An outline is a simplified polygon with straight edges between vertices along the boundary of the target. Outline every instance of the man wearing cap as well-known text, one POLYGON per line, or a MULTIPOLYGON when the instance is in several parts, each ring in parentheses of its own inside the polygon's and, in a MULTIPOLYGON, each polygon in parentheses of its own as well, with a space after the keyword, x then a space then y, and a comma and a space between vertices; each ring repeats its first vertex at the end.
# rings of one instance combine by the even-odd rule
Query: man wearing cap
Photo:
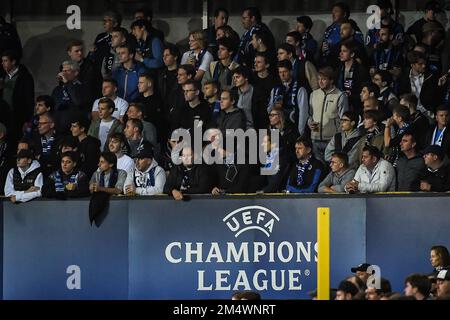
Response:
POLYGON ((5 187, 5 196, 10 198, 11 202, 15 203, 20 202, 26 202, 38 197, 41 197, 41 191, 43 184, 43 177, 39 163, 33 160, 33 153, 29 150, 20 150, 17 155, 17 167, 10 170, 7 176, 5 187))
POLYGON ((362 263, 355 267, 353 267, 351 268, 351 272, 357 274, 355 275, 359 278, 366 284, 368 279, 370 275, 367 271, 368 267, 372 266, 371 265, 367 263, 362 263))
POLYGON ((444 299, 449 297, 450 295, 450 270, 446 269, 440 271, 437 276, 437 298, 440 299, 444 299))
POLYGON ((420 43, 423 37, 423 28, 426 23, 431 22, 437 22, 443 30, 444 28, 441 23, 436 20, 436 14, 437 14, 443 11, 439 2, 440 1, 432 0, 426 3, 424 10, 424 17, 418 20, 412 25, 407 29, 407 35, 414 36, 415 43, 420 43))
POLYGON ((450 191, 450 166, 447 159, 444 160, 445 156, 443 149, 439 146, 435 145, 428 146, 423 152, 422 151, 426 167, 421 173, 418 180, 413 183, 413 191, 436 192, 441 192, 450 191))
POLYGON ((124 193, 127 195, 138 195, 147 196, 156 195, 162 193, 166 180, 165 172, 154 159, 154 155, 152 145, 145 140, 138 148, 135 158, 135 168, 132 174, 128 174, 124 187, 124 193))
POLYGON ((335 300, 354 300, 355 295, 357 294, 359 290, 358 289, 352 282, 348 281, 342 281, 339 285, 337 291, 335 300))

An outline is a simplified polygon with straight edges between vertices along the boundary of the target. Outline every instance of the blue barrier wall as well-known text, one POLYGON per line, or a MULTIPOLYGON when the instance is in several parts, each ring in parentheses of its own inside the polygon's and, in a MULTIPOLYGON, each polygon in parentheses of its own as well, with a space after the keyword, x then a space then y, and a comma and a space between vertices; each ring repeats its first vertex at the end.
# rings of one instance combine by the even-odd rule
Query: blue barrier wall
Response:
POLYGON ((450 220, 445 209, 449 207, 449 197, 378 197, 374 198, 348 197, 325 198, 321 197, 270 197, 266 198, 225 198, 219 199, 201 198, 186 202, 176 202, 167 198, 145 199, 119 199, 111 201, 109 214, 100 228, 90 226, 88 216, 88 201, 39 201, 16 205, 4 201, 3 228, 3 299, 228 299, 234 290, 259 290, 265 299, 308 299, 307 292, 316 288, 316 212, 318 207, 331 207, 331 285, 335 286, 350 273, 350 267, 366 260, 381 267, 382 276, 391 280, 396 291, 402 290, 404 277, 414 271, 430 272, 429 247, 434 244, 450 245, 450 220))

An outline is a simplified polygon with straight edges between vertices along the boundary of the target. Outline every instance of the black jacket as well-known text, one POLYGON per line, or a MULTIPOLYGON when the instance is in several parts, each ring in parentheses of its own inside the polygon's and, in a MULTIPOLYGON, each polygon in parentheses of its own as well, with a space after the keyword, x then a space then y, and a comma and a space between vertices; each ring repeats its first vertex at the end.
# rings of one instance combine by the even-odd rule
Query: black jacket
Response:
POLYGON ((92 175, 98 168, 98 163, 100 155, 100 148, 101 144, 99 140, 91 136, 87 136, 84 140, 78 143, 78 152, 80 155, 80 161, 78 165, 79 169, 87 175, 89 180, 92 175))
POLYGON ((428 182, 431 186, 431 192, 443 192, 450 191, 450 165, 444 163, 439 169, 433 172, 429 168, 425 168, 420 174, 418 179, 414 182, 413 187, 413 191, 420 191, 420 182, 423 181, 428 182))
POLYGON ((396 169, 397 173, 397 186, 396 191, 413 191, 413 185, 421 174, 425 169, 424 159, 418 154, 415 158, 409 159, 404 156, 398 160, 398 164, 396 169))
MULTIPOLYGON (((434 112, 437 106, 441 105, 444 101, 446 86, 439 87, 438 84, 439 76, 428 71, 424 76, 424 80, 420 96, 420 101, 426 110, 434 112)), ((399 96, 404 94, 411 93, 410 69, 408 69, 403 72, 399 79, 399 96)))
MULTIPOLYGON (((189 186, 188 190, 182 192, 188 194, 209 194, 212 190, 215 181, 212 181, 210 173, 210 168, 203 165, 194 165, 191 170, 187 171, 189 179, 189 186)), ((180 190, 181 184, 183 179, 185 167, 183 165, 174 166, 171 170, 164 187, 164 192, 171 196, 173 190, 180 190)))
POLYGON ((249 173, 249 169, 247 165, 235 165, 217 164, 213 167, 216 175, 217 188, 225 190, 225 192, 229 194, 238 193, 246 193, 248 190, 249 173))
MULTIPOLYGON (((56 172, 54 172, 44 179, 44 183, 43 187, 42 192, 43 197, 50 198, 56 198, 60 199, 73 198, 87 197, 90 195, 89 186, 89 178, 82 172, 76 170, 73 174, 78 174, 75 190, 68 190, 66 189, 62 192, 56 192, 55 188, 56 176, 56 172)), ((66 175, 60 171, 58 172, 61 176, 62 183, 66 186, 70 181, 70 176, 66 175)))
POLYGON ((175 110, 172 114, 171 125, 171 129, 172 131, 179 128, 187 129, 191 129, 191 136, 193 133, 194 123, 196 119, 203 121, 203 130, 206 130, 210 122, 211 118, 211 110, 206 102, 202 101, 201 103, 194 108, 192 108, 187 104, 183 105, 179 110, 175 110))
POLYGON ((221 130, 224 137, 227 129, 231 129, 235 130, 237 129, 241 129, 245 130, 246 126, 246 121, 244 112, 240 109, 235 109, 234 111, 227 113, 223 111, 220 112, 220 114, 217 119, 217 126, 219 130, 221 130))

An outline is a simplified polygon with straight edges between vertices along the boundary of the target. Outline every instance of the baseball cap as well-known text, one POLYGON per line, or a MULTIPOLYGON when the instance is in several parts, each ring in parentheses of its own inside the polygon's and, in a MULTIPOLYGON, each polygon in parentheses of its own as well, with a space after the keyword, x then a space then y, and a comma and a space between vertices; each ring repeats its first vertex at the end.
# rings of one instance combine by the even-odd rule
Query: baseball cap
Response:
POLYGON ((435 145, 430 145, 422 151, 422 154, 425 155, 430 153, 436 155, 441 160, 443 159, 445 155, 443 150, 441 146, 435 145))
POLYGON ((137 148, 137 152, 134 158, 142 159, 145 158, 152 158, 153 160, 154 156, 153 147, 151 143, 147 141, 145 141, 137 148))
POLYGON ((356 273, 358 271, 366 272, 369 266, 370 268, 371 264, 366 263, 362 263, 355 267, 352 267, 351 270, 352 273, 356 273))
POLYGON ((450 281, 450 270, 446 269, 444 269, 440 271, 439 272, 437 275, 437 280, 445 280, 450 281))

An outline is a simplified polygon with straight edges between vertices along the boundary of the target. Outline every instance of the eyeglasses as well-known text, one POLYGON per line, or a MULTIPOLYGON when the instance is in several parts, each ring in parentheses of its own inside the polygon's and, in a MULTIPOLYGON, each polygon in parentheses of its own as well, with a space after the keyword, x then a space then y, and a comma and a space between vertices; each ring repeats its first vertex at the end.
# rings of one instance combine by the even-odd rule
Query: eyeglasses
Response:
POLYGON ((268 115, 270 116, 268 117, 272 117, 279 116, 279 114, 277 113, 272 113, 268 115))

